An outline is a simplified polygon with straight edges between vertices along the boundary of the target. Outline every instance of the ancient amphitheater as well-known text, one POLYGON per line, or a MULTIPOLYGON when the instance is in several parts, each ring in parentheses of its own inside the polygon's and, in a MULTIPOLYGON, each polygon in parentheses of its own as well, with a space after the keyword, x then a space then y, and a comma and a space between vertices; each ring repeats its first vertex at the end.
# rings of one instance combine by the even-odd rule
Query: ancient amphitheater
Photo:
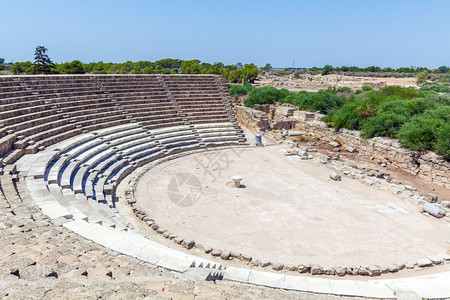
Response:
MULTIPOLYGON (((265 115, 258 111, 234 107, 223 78, 213 75, 76 75, 70 76, 0 76, 0 203, 0 296, 6 298, 133 298, 190 299, 197 298, 258 299, 263 298, 286 299, 390 298, 395 299, 448 298, 450 294, 449 218, 436 218, 421 211, 425 197, 415 187, 405 186, 379 171, 350 167, 331 157, 312 151, 297 156, 298 149, 288 148, 289 139, 279 143, 267 136, 262 138, 268 147, 256 147, 251 130, 264 127, 265 115)), ((359 152, 372 156, 383 150, 393 166, 406 169, 411 166, 400 150, 396 153, 389 144, 361 141, 351 132, 344 132, 340 138, 358 141, 359 152)), ((423 156, 416 173, 444 190, 448 188, 448 163, 423 156)), ((301 130, 312 132, 326 141, 335 139, 328 128, 308 123, 310 115, 297 112, 304 121, 301 130)), ((445 206, 427 203, 434 209, 446 212, 445 206)))

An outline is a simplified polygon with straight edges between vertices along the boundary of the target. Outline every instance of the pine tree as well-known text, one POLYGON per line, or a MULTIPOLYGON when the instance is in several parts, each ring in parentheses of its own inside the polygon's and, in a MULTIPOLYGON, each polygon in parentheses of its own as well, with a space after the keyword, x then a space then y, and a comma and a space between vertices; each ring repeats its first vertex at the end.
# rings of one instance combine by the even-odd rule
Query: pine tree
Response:
POLYGON ((54 68, 54 65, 46 53, 48 49, 43 46, 38 46, 36 49, 34 59, 35 57, 34 66, 34 73, 37 74, 49 74, 52 72, 52 68, 54 68))

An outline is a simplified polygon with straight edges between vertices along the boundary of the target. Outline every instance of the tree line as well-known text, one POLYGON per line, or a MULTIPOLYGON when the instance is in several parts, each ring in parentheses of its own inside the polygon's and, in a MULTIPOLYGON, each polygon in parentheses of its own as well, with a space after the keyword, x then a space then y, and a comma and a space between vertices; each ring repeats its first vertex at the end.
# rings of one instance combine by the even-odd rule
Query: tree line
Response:
MULTIPOLYGON (((101 61, 98 62, 84 63, 78 60, 58 64, 51 61, 46 53, 48 49, 42 46, 36 48, 34 63, 29 61, 14 63, 11 67, 11 72, 16 75, 23 74, 83 74, 87 73, 100 74, 214 74, 221 75, 232 82, 254 82, 260 71, 254 63, 244 64, 239 62, 235 64, 226 65, 221 62, 217 62, 213 64, 194 59, 195 60, 185 60, 168 58, 159 60, 154 62, 150 61, 141 61, 135 62, 129 61, 122 63, 105 62, 101 61)), ((263 69, 267 70, 270 64, 267 64, 263 69)))
POLYGON ((415 74, 420 73, 425 71, 429 73, 440 74, 445 74, 450 73, 450 68, 443 65, 436 69, 431 69, 424 67, 405 67, 395 68, 387 67, 383 68, 376 66, 371 66, 362 68, 354 66, 347 67, 349 66, 334 67, 331 65, 325 65, 323 68, 317 67, 310 68, 309 71, 314 72, 320 73, 324 75, 335 73, 346 72, 359 72, 382 73, 392 73, 415 74))

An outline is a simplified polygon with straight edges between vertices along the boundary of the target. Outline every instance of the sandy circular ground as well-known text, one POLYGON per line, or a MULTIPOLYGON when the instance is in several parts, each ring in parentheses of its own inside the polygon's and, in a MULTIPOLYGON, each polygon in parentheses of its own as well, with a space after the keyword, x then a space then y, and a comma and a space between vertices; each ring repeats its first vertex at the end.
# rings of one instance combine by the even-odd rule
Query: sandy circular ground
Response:
POLYGON ((400 262, 413 262, 423 257, 446 252, 446 242, 450 234, 450 226, 441 220, 421 214, 417 206, 398 198, 392 193, 344 176, 340 182, 331 181, 328 176, 332 170, 315 159, 307 161, 284 155, 279 146, 265 148, 237 149, 200 153, 177 159, 154 168, 142 177, 138 184, 135 194, 138 203, 159 225, 185 238, 191 238, 201 245, 242 253, 261 259, 287 264, 314 263, 326 266, 342 265, 347 266, 351 265, 388 264, 400 262), (242 188, 233 187, 231 177, 238 174, 243 177, 242 188))

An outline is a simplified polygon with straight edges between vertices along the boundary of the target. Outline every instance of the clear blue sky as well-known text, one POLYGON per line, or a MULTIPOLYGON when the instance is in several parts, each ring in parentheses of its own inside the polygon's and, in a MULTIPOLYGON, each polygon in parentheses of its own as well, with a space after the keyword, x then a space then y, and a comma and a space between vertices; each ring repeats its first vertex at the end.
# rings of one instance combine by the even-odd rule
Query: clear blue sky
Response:
POLYGON ((58 63, 78 59, 84 62, 98 61, 113 62, 148 60, 152 61, 164 58, 197 59, 213 63, 219 61, 229 64, 239 62, 246 63, 253 62, 259 66, 268 62, 277 67, 292 66, 294 59, 296 67, 309 67, 330 64, 336 66, 349 65, 364 66, 375 65, 383 67, 422 66, 433 68, 443 65, 450 66, 450 0, 297 0, 242 0, 238 1, 156 0, 78 0, 74 1, 54 0, 0 0, 1 21, 0 56, 9 61, 20 61, 33 60, 34 49, 39 45, 47 46, 50 59, 58 63))

